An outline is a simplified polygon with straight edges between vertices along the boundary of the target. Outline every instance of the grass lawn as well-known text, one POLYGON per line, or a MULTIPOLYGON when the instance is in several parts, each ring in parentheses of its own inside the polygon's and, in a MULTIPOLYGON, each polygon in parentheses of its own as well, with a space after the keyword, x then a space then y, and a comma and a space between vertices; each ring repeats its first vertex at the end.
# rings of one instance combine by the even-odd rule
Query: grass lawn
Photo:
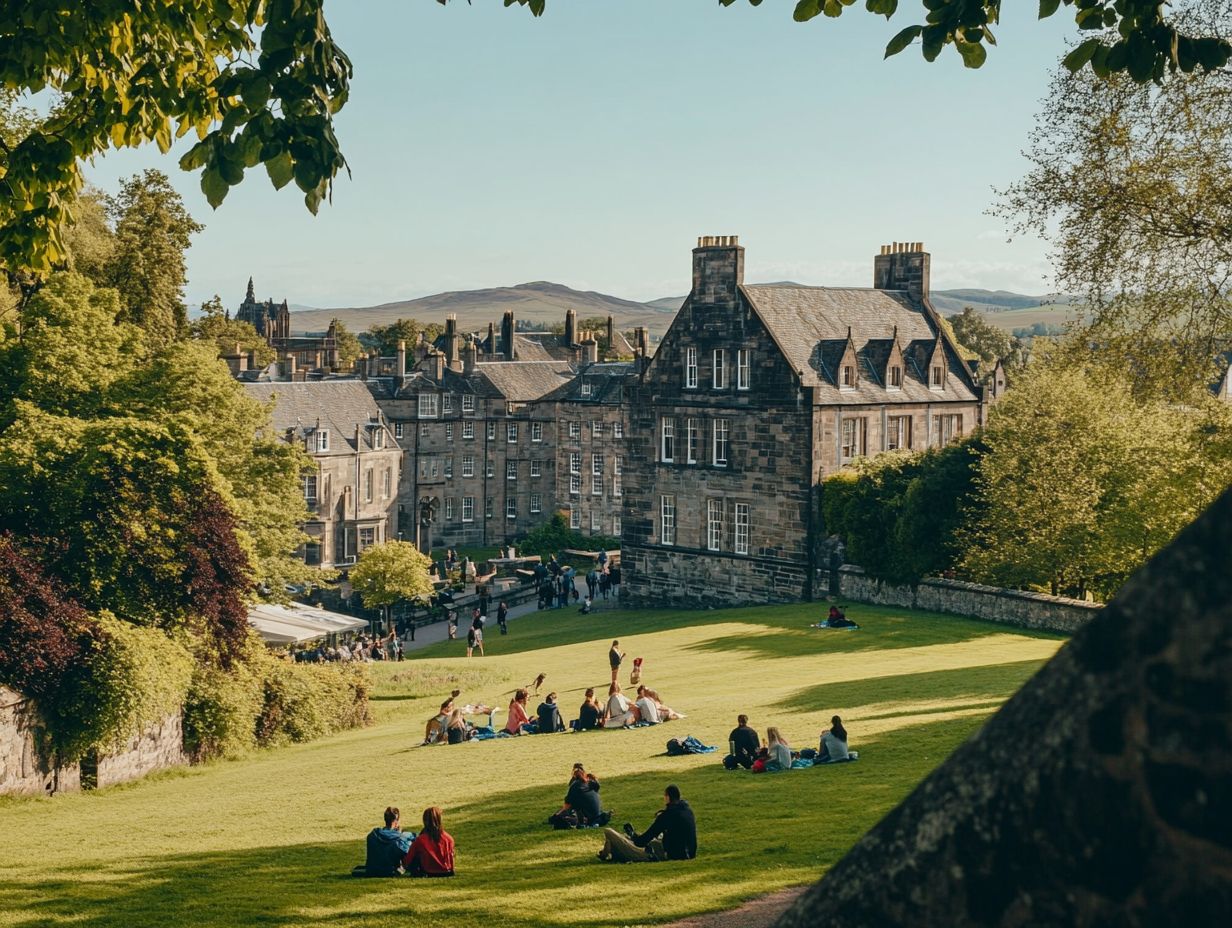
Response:
POLYGON ((88 928, 158 926, 436 926, 641 925, 721 908, 778 888, 812 882, 1019 687, 1062 644, 1061 638, 951 617, 864 606, 849 608, 861 631, 822 631, 805 628, 821 610, 796 606, 697 612, 544 613, 512 622, 509 637, 487 634, 488 657, 466 661, 463 641, 444 642, 399 665, 375 665, 377 725, 314 743, 180 771, 100 792, 45 799, 0 801, 0 925, 88 928), (607 687, 607 649, 613 638, 645 661, 644 678, 688 719, 641 730, 547 735, 419 749, 424 721, 453 684, 462 687, 463 699, 507 704, 510 692, 542 671, 571 719, 587 685, 607 687), (602 779, 605 807, 642 828, 661 803, 664 784, 677 782, 698 816, 700 856, 693 862, 617 866, 597 863, 598 832, 552 832, 543 821, 559 804, 573 762, 582 761, 602 779), (843 715, 859 763, 760 776, 724 771, 716 755, 665 757, 665 740, 690 734, 721 747, 742 710, 759 730, 776 723, 796 747, 813 746, 832 713, 843 715), (409 825, 427 804, 440 804, 458 849, 459 878, 441 881, 353 880, 347 874, 363 858, 363 838, 388 803, 400 806, 409 825))

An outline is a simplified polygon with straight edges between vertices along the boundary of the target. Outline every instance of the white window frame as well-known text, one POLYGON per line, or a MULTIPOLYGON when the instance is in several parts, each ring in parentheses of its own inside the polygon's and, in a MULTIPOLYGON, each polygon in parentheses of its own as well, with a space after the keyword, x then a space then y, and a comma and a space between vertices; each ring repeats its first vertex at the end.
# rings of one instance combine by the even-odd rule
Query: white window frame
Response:
POLYGON ((604 482, 602 476, 592 476, 592 483, 591 496, 601 496, 602 494, 604 482))
POLYGON ((614 537, 619 538, 622 533, 622 519, 620 515, 614 515, 612 518, 612 533, 614 537))
POLYGON ((573 508, 570 513, 570 527, 575 530, 581 528, 581 513, 579 509, 573 508))
POLYGON ((494 498, 490 496, 485 498, 485 519, 489 519, 493 518, 494 512, 494 498))
POLYGON ((604 430, 603 422, 600 420, 592 420, 591 427, 592 438, 601 438, 604 430))
POLYGON ((717 467, 727 467, 730 454, 730 428, 728 420, 723 418, 716 418, 712 424, 712 464, 717 467))
POLYGON ((447 393, 442 396, 442 414, 452 414, 453 410, 453 395, 447 393))
POLYGON ((675 452, 675 417, 663 416, 660 420, 660 461, 664 463, 673 463, 675 452))
POLYGON ((462 424, 462 438, 465 440, 474 440, 474 421, 464 421, 462 424))
POLYGON ((537 493, 530 494, 530 513, 537 513, 541 512, 541 495, 537 493))
POLYGON ((462 398, 462 413, 465 415, 473 415, 475 412, 475 395, 464 394, 462 398))
POLYGON ((518 440, 518 422, 507 422, 507 443, 516 444, 518 440))
POLYGON ((569 457, 569 474, 581 474, 581 452, 570 452, 569 457))
POLYGON ((420 393, 418 397, 418 417, 422 419, 427 418, 438 418, 438 395, 434 393, 420 393))
POLYGON ((624 433, 622 421, 617 421, 613 423, 613 438, 622 439, 624 433))
POLYGON ((592 387, 590 383, 584 380, 581 385, 580 392, 581 398, 590 398, 592 394, 592 387))
POLYGON ((592 509, 590 515, 590 530, 592 534, 600 532, 602 528, 602 516, 598 509, 592 509))
POLYGON ((741 348, 737 350, 737 382, 736 386, 738 391, 747 391, 751 389, 751 349, 745 348, 741 348))
POLYGON ((394 433, 396 439, 403 439, 404 435, 404 426, 403 422, 399 421, 394 423, 394 433))
POLYGON ((542 442, 543 438, 543 424, 540 422, 531 422, 531 442, 542 442))
POLYGON ((686 421, 686 463, 695 465, 698 461, 698 453, 700 449, 700 439, 702 428, 700 419, 690 417, 686 421))
POLYGON ((748 503, 734 503, 734 526, 733 549, 735 553, 747 555, 749 551, 749 536, 750 508, 748 503))
POLYGON ((453 457, 448 457, 444 459, 444 477, 447 479, 453 479, 453 457))
POLYGON ((496 440, 496 423, 490 420, 487 424, 486 435, 489 442, 496 440))
POLYGON ((508 460, 506 463, 506 480, 511 481, 517 481, 517 462, 514 460, 508 460))
POLYGON ((717 390, 727 390, 726 348, 714 348, 712 354, 712 389, 717 390))
POLYGON ((316 504, 318 496, 318 475, 314 473, 303 475, 303 494, 306 504, 313 506, 316 504))
POLYGON ((697 389, 698 385, 698 365, 697 348, 694 346, 688 346, 685 350, 685 360, 684 364, 685 380, 684 385, 685 389, 697 389))
POLYGON ((911 446, 912 417, 908 415, 888 416, 887 421, 887 439, 886 444, 887 450, 909 450, 911 446))
POLYGON ((660 543, 664 545, 674 545, 676 534, 676 508, 674 495, 660 495, 660 524, 659 529, 660 543))
POLYGON ((494 461, 490 459, 485 459, 485 476, 491 478, 495 476, 494 461))
POLYGON ((580 495, 581 488, 580 475, 576 474, 571 474, 569 491, 571 496, 576 496, 580 495))
POLYGON ((604 456, 600 453, 592 453, 592 474, 601 476, 604 472, 604 456))
POLYGON ((454 498, 446 496, 445 501, 444 513, 446 521, 453 521, 454 517, 454 498))
POLYGON ((570 439, 577 439, 580 437, 581 429, 581 424, 577 421, 570 421, 568 424, 568 435, 570 439))
POLYGON ((506 509, 505 516, 507 520, 516 520, 517 516, 517 501, 516 497, 507 497, 506 502, 506 509))
POLYGON ((453 427, 452 423, 446 423, 445 428, 445 437, 446 441, 453 441, 453 427))
POLYGON ((722 541, 724 522, 724 505, 722 499, 708 499, 707 504, 707 549, 711 551, 722 551, 722 541))
POLYGON ((327 453, 329 450, 329 429, 319 429, 315 431, 315 449, 317 453, 327 453))
POLYGON ((533 478, 542 477, 542 462, 537 459, 532 459, 530 462, 530 476, 533 478))
POLYGON ((474 521, 474 497, 463 497, 461 507, 461 522, 468 523, 474 521))
POLYGON ((613 477, 612 494, 614 498, 621 498, 623 494, 622 476, 618 474, 613 477))
POLYGON ((475 459, 474 455, 469 454, 462 457, 462 470, 461 474, 463 478, 474 477, 475 471, 475 459))

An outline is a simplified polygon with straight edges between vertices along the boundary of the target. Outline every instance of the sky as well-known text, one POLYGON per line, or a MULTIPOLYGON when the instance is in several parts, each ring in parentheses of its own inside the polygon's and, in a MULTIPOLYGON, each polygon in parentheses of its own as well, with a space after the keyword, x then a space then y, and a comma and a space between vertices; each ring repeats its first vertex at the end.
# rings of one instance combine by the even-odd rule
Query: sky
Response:
POLYGON ((1073 22, 1061 15, 1040 24, 1034 3, 1008 3, 985 67, 967 71, 950 48, 929 65, 914 47, 883 62, 885 42, 924 13, 918 0, 904 0, 890 23, 853 4, 840 19, 794 23, 791 0, 721 7, 716 0, 550 0, 541 19, 497 1, 329 0, 325 15, 356 68, 350 100, 336 124, 351 171, 313 218, 293 185, 275 192, 259 167, 213 212, 199 191, 199 175, 182 173, 176 163, 187 142, 163 157, 154 147, 110 153, 89 167, 90 180, 107 190, 147 166, 165 171, 204 228, 188 255, 190 307, 218 293, 230 307, 238 304, 251 274, 259 295, 310 307, 362 306, 436 293, 546 280, 641 301, 685 294, 689 287, 691 251, 699 235, 738 235, 746 251, 746 280, 870 286, 873 254, 891 241, 923 241, 931 254, 933 288, 979 287, 1040 294, 1051 290, 1045 244, 1031 237, 1008 242, 1002 221, 987 214, 994 192, 1024 174, 1023 147, 1073 22))

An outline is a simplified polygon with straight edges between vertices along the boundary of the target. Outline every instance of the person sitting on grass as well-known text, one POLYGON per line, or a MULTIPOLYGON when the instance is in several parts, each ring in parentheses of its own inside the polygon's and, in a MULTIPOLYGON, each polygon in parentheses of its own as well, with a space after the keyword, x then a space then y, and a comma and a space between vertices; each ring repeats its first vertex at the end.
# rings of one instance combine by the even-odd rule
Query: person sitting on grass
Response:
POLYGON ((826 625, 830 628, 858 628, 857 624, 847 618, 844 612, 836 606, 832 605, 829 610, 826 625))
POLYGON ((765 767, 766 771, 790 770, 792 765, 792 754, 790 746, 777 727, 772 726, 767 729, 767 748, 768 754, 765 767))
POLYGON ((526 706, 529 692, 524 688, 519 688, 509 705, 507 722, 504 731, 511 735, 519 735, 525 733, 534 734, 536 729, 531 721, 526 706))
POLYGON ((538 719, 537 729, 538 733, 553 733, 564 731, 565 727, 557 703, 557 697, 555 692, 550 692, 545 698, 544 702, 540 704, 537 711, 538 719))
POLYGON ((604 714, 605 720, 603 724, 604 728, 611 729, 629 727, 636 723, 640 717, 638 711, 623 694, 619 683, 613 682, 609 689, 609 695, 604 714))
POLYGON ((414 840, 402 861, 402 865, 409 876, 416 877, 451 877, 455 875, 454 842, 452 838, 442 827, 442 810, 438 807, 431 807, 423 811, 423 829, 414 840))
POLYGON ((473 734, 473 728, 466 722, 461 708, 454 708, 451 712, 446 731, 448 743, 452 745, 469 740, 473 734))
POLYGON ((664 704, 657 691, 643 685, 638 687, 639 705, 642 697, 644 696, 653 702, 660 721, 670 721, 685 718, 685 715, 677 712, 664 704))
POLYGON ((594 687, 586 689, 585 699, 579 710, 579 718, 572 725, 578 731, 595 729, 600 727, 603 710, 594 695, 594 687))
POLYGON ((822 732, 820 739, 820 754, 816 763, 827 763, 850 760, 847 733, 839 716, 835 714, 831 721, 831 728, 822 732))
POLYGON ((604 845, 598 854, 599 860, 617 862, 640 862, 664 860, 691 860, 697 855, 697 837, 695 816, 687 801, 683 800, 678 787, 673 784, 667 786, 664 793, 665 807, 658 812, 650 828, 639 835, 628 822, 624 826, 624 835, 611 828, 604 829, 604 845))
POLYGON ((589 826, 606 823, 610 815, 604 819, 599 795, 600 784, 595 776, 586 772, 581 762, 574 764, 567 792, 561 808, 549 818, 548 822, 558 829, 589 826))
POLYGON ((416 836, 413 832, 403 833, 400 828, 400 812, 398 807, 386 807, 384 814, 384 827, 374 828, 366 837, 366 859, 363 871, 364 875, 372 877, 391 877, 400 874, 402 860, 409 851, 416 836))
POLYGON ((748 769, 753 766, 760 748, 760 740, 755 730, 748 725, 748 717, 744 714, 739 714, 737 727, 729 734, 729 755, 723 759, 724 766, 728 769, 734 769, 738 766, 748 769))
POLYGON ((650 724, 658 724, 661 720, 657 703, 647 695, 645 687, 640 685, 637 689, 637 698, 635 704, 640 721, 650 724))

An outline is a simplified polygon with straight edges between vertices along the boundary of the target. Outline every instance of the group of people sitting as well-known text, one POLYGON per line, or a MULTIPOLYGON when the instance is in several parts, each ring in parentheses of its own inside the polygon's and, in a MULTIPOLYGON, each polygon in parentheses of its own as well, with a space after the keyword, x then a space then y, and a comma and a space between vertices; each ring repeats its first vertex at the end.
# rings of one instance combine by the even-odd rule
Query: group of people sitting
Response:
POLYGON ((353 871, 353 875, 373 877, 411 876, 416 877, 454 877, 454 840, 442 827, 442 810, 438 807, 428 807, 422 814, 422 832, 401 831, 400 809, 390 806, 384 810, 384 827, 376 827, 367 835, 365 864, 353 871))
POLYGON ((830 728, 821 732, 818 750, 807 748, 796 752, 776 726, 767 727, 765 740, 760 739, 756 730, 748 726, 748 715, 740 714, 737 726, 729 735, 729 753, 723 760, 724 766, 731 771, 740 767, 758 773, 788 770, 795 766, 810 766, 854 760, 860 755, 848 749, 848 735, 838 714, 832 717, 830 728))
POLYGON ((644 685, 637 685, 636 699, 631 701, 625 696, 619 683, 614 681, 610 685, 606 704, 601 708, 594 696, 593 688, 586 690, 586 699, 580 710, 576 730, 583 730, 593 728, 628 728, 638 725, 650 725, 686 717, 666 705, 656 691, 644 685))
POLYGON ((298 663, 355 662, 366 662, 390 660, 402 661, 404 656, 403 644, 396 633, 391 632, 388 636, 370 636, 362 633, 349 643, 344 641, 335 646, 322 645, 309 649, 303 649, 293 652, 293 660, 298 663))
POLYGON ((423 745, 438 743, 456 744, 472 739, 479 729, 468 720, 467 716, 488 715, 490 729, 493 711, 491 706, 467 704, 460 706, 454 704, 461 691, 455 689, 441 705, 438 713, 427 721, 423 745))

